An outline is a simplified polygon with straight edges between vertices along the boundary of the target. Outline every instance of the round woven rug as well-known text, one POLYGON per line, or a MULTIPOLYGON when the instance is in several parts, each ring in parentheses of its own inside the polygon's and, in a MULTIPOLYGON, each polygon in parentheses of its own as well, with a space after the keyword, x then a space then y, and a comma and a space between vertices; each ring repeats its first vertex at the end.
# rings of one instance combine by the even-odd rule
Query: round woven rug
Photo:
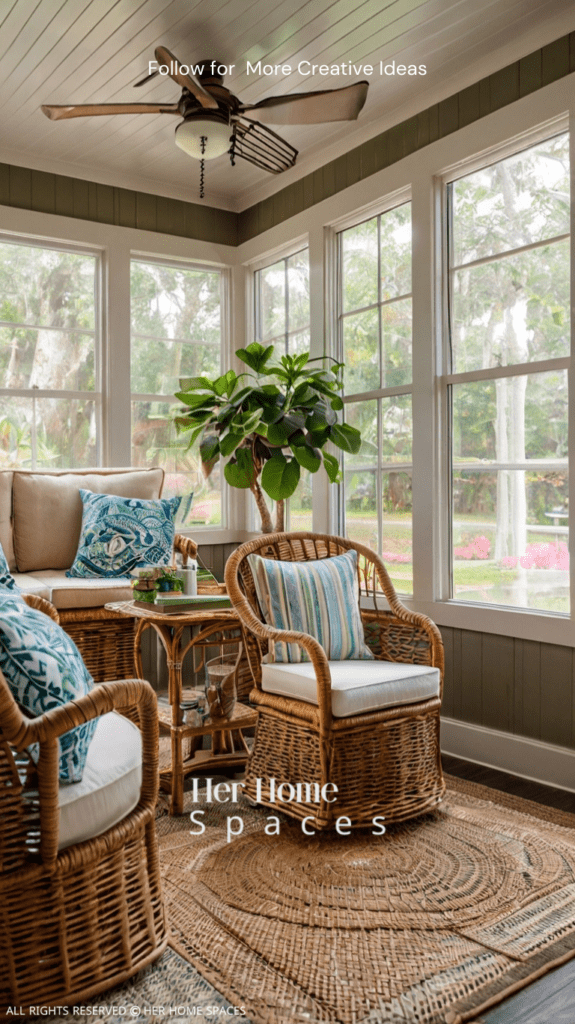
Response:
POLYGON ((332 832, 306 837, 298 825, 282 817, 279 836, 264 833, 270 811, 255 810, 245 803, 203 806, 205 833, 192 836, 189 818, 162 818, 158 823, 162 864, 175 945, 231 1002, 241 1001, 254 1021, 278 1024, 289 1021, 387 1022, 398 1024, 447 1024, 477 1015, 481 1007, 575 952, 575 831, 563 826, 575 823, 571 816, 547 814, 549 821, 473 796, 468 783, 451 790, 439 812, 391 829, 381 837, 364 831, 345 838, 332 832), (243 820, 244 833, 228 842, 225 830, 228 814, 243 820))

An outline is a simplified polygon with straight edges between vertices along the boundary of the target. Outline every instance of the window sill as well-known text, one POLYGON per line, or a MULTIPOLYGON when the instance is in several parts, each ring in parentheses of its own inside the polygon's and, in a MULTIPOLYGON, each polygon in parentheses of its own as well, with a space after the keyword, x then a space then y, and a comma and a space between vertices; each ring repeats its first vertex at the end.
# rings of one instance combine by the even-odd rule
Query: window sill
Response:
POLYGON ((566 615, 482 605, 464 604, 455 601, 435 602, 419 602, 411 600, 405 602, 407 607, 427 615, 439 626, 512 637, 564 646, 575 647, 575 621, 566 615))

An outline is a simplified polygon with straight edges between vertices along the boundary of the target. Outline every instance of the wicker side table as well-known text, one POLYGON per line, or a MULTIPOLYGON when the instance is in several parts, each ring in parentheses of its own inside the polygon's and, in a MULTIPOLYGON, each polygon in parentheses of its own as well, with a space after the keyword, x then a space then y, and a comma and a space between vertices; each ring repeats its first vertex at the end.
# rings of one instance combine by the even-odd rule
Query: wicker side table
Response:
POLYGON ((207 647, 231 645, 241 639, 241 625, 234 611, 225 609, 184 611, 177 614, 165 614, 153 608, 142 608, 130 601, 107 604, 106 609, 138 619, 134 643, 135 674, 142 678, 141 638, 146 629, 153 629, 159 638, 166 654, 168 673, 168 707, 160 705, 158 713, 160 725, 169 730, 171 754, 169 763, 160 765, 160 787, 171 794, 170 814, 183 813, 183 792, 185 776, 195 772, 217 771, 223 767, 239 767, 246 763, 249 752, 242 730, 256 726, 257 711, 237 702, 230 719, 213 721, 206 719, 201 726, 181 724, 181 707, 183 691, 182 670, 185 657, 191 652, 199 652, 199 663, 195 666, 197 671, 203 667, 207 647), (201 750, 202 738, 206 735, 212 736, 211 749, 201 750), (192 626, 190 639, 184 631, 192 626))

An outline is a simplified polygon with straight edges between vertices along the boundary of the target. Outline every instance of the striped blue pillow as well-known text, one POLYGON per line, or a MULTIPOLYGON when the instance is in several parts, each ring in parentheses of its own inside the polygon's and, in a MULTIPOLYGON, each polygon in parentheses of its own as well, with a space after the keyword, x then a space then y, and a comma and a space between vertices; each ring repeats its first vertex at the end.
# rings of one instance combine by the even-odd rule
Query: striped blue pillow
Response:
MULTIPOLYGON (((326 652, 328 659, 334 661, 368 659, 374 657, 366 645, 359 609, 359 590, 357 572, 357 551, 351 550, 338 556, 307 562, 287 562, 263 558, 254 554, 248 556, 261 609, 267 624, 282 629, 293 630, 311 635, 318 640, 326 652)), ((311 660, 306 652, 296 644, 277 642, 274 646, 275 662, 298 662, 311 660)))

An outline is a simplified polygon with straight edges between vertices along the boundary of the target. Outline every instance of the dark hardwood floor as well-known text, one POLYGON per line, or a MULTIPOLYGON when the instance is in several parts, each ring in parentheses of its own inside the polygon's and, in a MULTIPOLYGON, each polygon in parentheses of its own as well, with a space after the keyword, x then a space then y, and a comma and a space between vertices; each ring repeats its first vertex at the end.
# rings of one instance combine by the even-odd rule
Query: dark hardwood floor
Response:
MULTIPOLYGON (((475 1024, 575 1024, 575 958, 533 983, 476 1020, 475 1024)), ((516 777, 500 771, 478 765, 447 755, 443 755, 443 769, 452 775, 565 811, 575 813, 575 794, 516 777)))

